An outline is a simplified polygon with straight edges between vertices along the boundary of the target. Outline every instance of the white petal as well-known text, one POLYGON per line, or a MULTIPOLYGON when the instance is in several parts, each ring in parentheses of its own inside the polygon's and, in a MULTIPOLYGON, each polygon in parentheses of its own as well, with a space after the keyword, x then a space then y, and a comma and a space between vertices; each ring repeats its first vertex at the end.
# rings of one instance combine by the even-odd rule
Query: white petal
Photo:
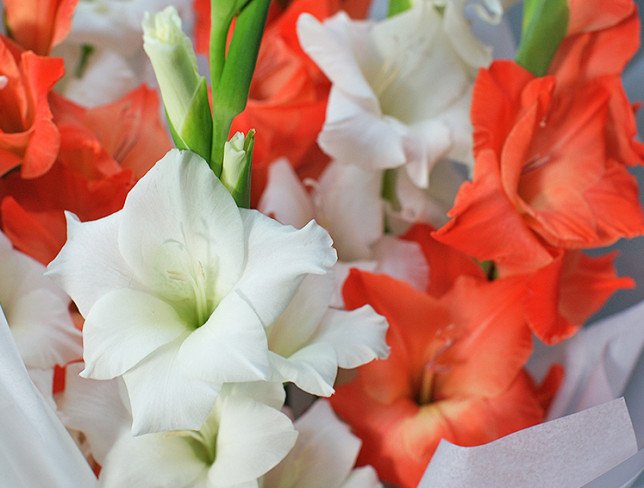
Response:
POLYGON ((316 343, 326 343, 332 346, 337 355, 338 365, 343 368, 355 368, 374 359, 385 359, 389 353, 389 348, 385 341, 386 332, 388 327, 386 320, 375 312, 371 306, 366 305, 358 309, 351 311, 329 310, 325 317, 317 335, 312 341, 316 343))
POLYGON ((332 242, 328 233, 313 221, 300 230, 280 224, 256 211, 242 209, 241 213, 243 217, 248 246, 246 266, 243 274, 235 289, 249 304, 259 316, 264 326, 270 325, 286 308, 306 274, 325 274, 337 259, 335 250, 331 246, 332 242))
POLYGON ((222 399, 219 429, 217 437, 216 459, 209 472, 209 479, 214 486, 227 486, 254 481, 272 468, 282 460, 295 444, 297 433, 286 415, 266 405, 236 395, 232 395, 222 399))
POLYGON ((74 326, 68 309, 69 299, 61 289, 50 279, 44 276, 45 268, 42 264, 14 249, 4 235, 0 232, 0 301, 5 311, 16 344, 26 365, 31 368, 50 369, 55 365, 80 358, 82 353, 80 333, 74 326))
POLYGON ((382 186, 382 171, 367 171, 355 165, 333 162, 326 169, 315 188, 315 201, 319 223, 327 229, 331 235, 340 260, 351 261, 371 258, 371 245, 381 237, 384 231, 384 209, 380 195, 382 186))
POLYGON ((333 272, 322 275, 309 275, 305 277, 293 298, 286 309, 280 316, 268 329, 269 350, 283 356, 289 356, 305 345, 317 329, 319 324, 327 310, 334 288, 333 272))
POLYGON ((31 380, 38 390, 49 407, 54 411, 56 411, 56 403, 53 396, 53 379, 54 373, 53 369, 44 369, 28 368, 27 371, 31 380))
POLYGON ((209 466, 196 455, 189 437, 177 436, 170 433, 166 434, 151 434, 138 437, 133 437, 127 433, 122 435, 107 457, 100 475, 101 486, 107 488, 140 488, 161 487, 192 488, 205 478, 209 466))
POLYGON ((220 303, 206 323, 188 336, 180 348, 178 358, 179 364, 188 375, 215 383, 253 381, 267 379, 269 375, 267 338, 261 321, 249 304, 233 291, 220 303))
MULTIPOLYGON (((474 35, 470 26, 470 23, 465 17, 464 7, 451 2, 446 5, 444 16, 444 27, 445 31, 450 37, 452 46, 463 60, 473 68, 486 67, 489 65, 492 59, 491 50, 488 46, 483 45, 474 35)), ((492 7, 497 12, 494 12, 496 21, 500 20, 502 13, 502 8, 500 5, 492 6, 492 2, 485 2, 487 7, 492 7)), ((485 9, 479 5, 476 13, 485 14, 485 9)))
POLYGON ((58 400, 59 408, 59 415, 64 424, 69 428, 82 432, 87 439, 93 457, 99 464, 103 465, 107 454, 116 442, 120 434, 129 433, 131 422, 131 416, 123 400, 121 393, 122 380, 99 381, 86 379, 79 376, 82 366, 79 362, 66 366, 65 389, 58 400))
POLYGON ((203 286, 215 292, 214 300, 218 301, 231 289, 240 276, 244 260, 244 233, 238 208, 231 196, 201 157, 188 151, 171 150, 145 175, 129 193, 125 203, 118 238, 119 248, 124 258, 142 282, 165 298, 173 300, 193 300, 195 293, 192 280, 199 279, 205 280, 203 286))
POLYGON ((276 488, 285 484, 289 486, 340 488, 348 477, 355 463, 361 444, 360 440, 351 433, 349 427, 341 422, 335 415, 327 401, 318 400, 296 422, 296 428, 299 434, 295 446, 284 461, 268 474, 265 479, 265 488, 276 488))
POLYGON ((375 272, 388 275, 399 280, 405 281, 419 290, 426 290, 429 279, 429 275, 430 271, 426 260, 418 244, 414 242, 406 241, 387 235, 382 238, 374 247, 374 259, 377 260, 377 267, 375 272))
POLYGON ((368 110, 359 101, 339 89, 333 87, 330 92, 325 123, 318 139, 321 148, 334 159, 358 165, 367 170, 378 170, 397 167, 402 165, 407 161, 403 143, 407 128, 394 118, 382 115, 379 108, 368 110))
POLYGON ((315 217, 313 205, 311 199, 289 163, 283 158, 272 163, 269 168, 268 183, 257 208, 263 213, 273 217, 281 223, 291 225, 297 228, 302 228, 315 217))
POLYGON ((353 470, 349 477, 341 486, 341 488, 378 488, 383 486, 378 480, 376 471, 370 466, 365 466, 353 470))
POLYGON ((33 290, 23 295, 18 302, 11 307, 11 329, 26 366, 38 368, 51 368, 57 364, 61 365, 72 360, 78 359, 82 356, 81 333, 74 326, 67 307, 68 300, 61 300, 59 295, 43 288, 33 290))
POLYGON ((110 292, 96 302, 87 317, 83 328, 85 369, 82 373, 84 377, 96 379, 111 379, 126 372, 150 354, 182 335, 187 335, 190 330, 171 306, 156 297, 146 293, 129 289, 123 289, 110 292))
POLYGON ((364 59, 366 52, 373 55, 368 42, 363 42, 367 37, 370 25, 366 23, 352 23, 346 14, 340 13, 322 24, 310 14, 304 14, 299 17, 297 25, 297 30, 300 43, 303 49, 315 62, 335 85, 352 96, 361 98, 366 105, 375 110, 378 105, 375 96, 360 67, 360 62, 364 59))
POLYGON ((0 399, 0 440, 0 475, 2 486, 13 487, 67 486, 81 488, 95 486, 95 479, 88 465, 66 430, 53 411, 43 400, 31 381, 16 348, 3 313, 0 307, 0 399))
POLYGON ((334 393, 333 385, 337 374, 337 357, 331 345, 318 343, 303 348, 289 357, 283 357, 274 353, 270 354, 271 365, 274 370, 274 381, 292 382, 302 390, 314 395, 328 397, 334 393))
POLYGON ((238 396, 252 399, 275 409, 280 410, 284 405, 286 394, 283 384, 274 382, 264 381, 258 382, 234 383, 223 386, 227 396, 238 396))
POLYGON ((200 428, 213 407, 219 390, 219 385, 205 382, 187 375, 183 367, 177 360, 178 351, 183 338, 181 337, 153 353, 138 365, 123 375, 129 395, 133 419, 132 428, 133 435, 174 430, 195 430, 200 428))
POLYGON ((103 219, 82 224, 74 214, 66 212, 68 237, 66 243, 56 258, 49 264, 47 273, 70 295, 78 307, 82 315, 86 317, 94 303, 103 295, 115 289, 133 287, 133 279, 131 271, 118 251, 117 238, 122 212, 117 212, 103 219), (90 270, 101 270, 96 272, 90 270))

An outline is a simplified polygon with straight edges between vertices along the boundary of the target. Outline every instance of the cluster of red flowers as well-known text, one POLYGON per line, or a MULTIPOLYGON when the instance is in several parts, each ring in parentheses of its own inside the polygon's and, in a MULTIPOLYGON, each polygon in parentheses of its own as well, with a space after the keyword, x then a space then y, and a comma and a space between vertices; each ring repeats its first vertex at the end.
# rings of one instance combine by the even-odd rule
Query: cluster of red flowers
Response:
POLYGON ((0 212, 2 228, 17 248, 46 265, 54 258, 66 240, 65 210, 74 212, 83 220, 91 220, 106 216, 121 208, 130 188, 172 146, 160 118, 158 94, 144 85, 112 104, 93 108, 81 107, 51 90, 65 74, 63 59, 48 56, 52 46, 64 39, 69 32, 75 1, 65 0, 43 2, 21 1, 5 1, 6 19, 12 38, 0 37, 0 78, 4 86, 0 91, 0 184, 0 212))

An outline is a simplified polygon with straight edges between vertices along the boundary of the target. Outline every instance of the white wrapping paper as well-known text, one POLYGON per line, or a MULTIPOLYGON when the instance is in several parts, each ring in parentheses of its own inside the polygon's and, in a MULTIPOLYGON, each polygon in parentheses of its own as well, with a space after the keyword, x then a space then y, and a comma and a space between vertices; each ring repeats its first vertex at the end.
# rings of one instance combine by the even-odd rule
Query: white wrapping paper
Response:
MULTIPOLYGON (((468 448, 456 446, 446 441, 441 442, 419 486, 423 488, 478 488, 501 487, 526 488, 579 488, 596 479, 636 454, 638 450, 635 435, 624 400, 618 399, 575 414, 548 422, 523 430, 482 446, 468 448)), ((607 488, 613 485, 602 485, 607 488)))

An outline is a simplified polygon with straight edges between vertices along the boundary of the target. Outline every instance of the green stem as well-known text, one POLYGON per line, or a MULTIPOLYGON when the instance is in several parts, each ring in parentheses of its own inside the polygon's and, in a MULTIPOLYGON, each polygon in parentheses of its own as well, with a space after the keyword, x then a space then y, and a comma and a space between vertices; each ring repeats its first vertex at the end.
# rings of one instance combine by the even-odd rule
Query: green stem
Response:
POLYGON ((392 17, 407 10, 411 8, 412 5, 411 0, 389 0, 387 15, 387 17, 392 17))

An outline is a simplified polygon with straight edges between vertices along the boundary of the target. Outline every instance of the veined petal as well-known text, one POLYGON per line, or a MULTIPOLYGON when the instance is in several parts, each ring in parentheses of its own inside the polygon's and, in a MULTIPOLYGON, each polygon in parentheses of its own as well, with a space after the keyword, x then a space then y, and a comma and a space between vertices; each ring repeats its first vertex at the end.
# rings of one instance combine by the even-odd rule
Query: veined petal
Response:
POLYGON ((49 264, 47 272, 72 298, 85 318, 96 301, 105 294, 116 289, 132 287, 134 283, 131 271, 118 251, 117 238, 122 212, 117 212, 101 220, 81 223, 73 213, 66 212, 69 239, 56 258, 49 264), (100 272, 88 272, 88 270, 100 270, 100 272))
POLYGON ((119 248, 124 258, 142 282, 166 298, 174 300, 194 299, 194 286, 202 286, 209 292, 214 291, 215 300, 221 299, 233 286, 241 274, 244 261, 244 234, 239 211, 232 197, 211 171, 205 161, 195 154, 188 151, 170 150, 137 184, 129 193, 125 203, 118 239, 119 248))
POLYGON ((288 417, 281 412, 259 402, 236 395, 226 395, 221 404, 219 429, 217 436, 216 459, 208 474, 210 482, 215 486, 228 486, 251 482, 263 475, 281 461, 295 444, 297 433, 288 417))
POLYGON ((187 335, 190 329, 173 307, 156 297, 147 293, 128 289, 123 289, 110 292, 95 303, 86 319, 83 332, 85 369, 82 373, 84 377, 96 379, 110 379, 123 374, 149 355, 178 337, 187 335))
POLYGON ((306 225, 303 229, 297 230, 289 226, 284 226, 256 211, 241 209, 247 239, 247 258, 245 271, 234 290, 253 308, 265 326, 271 325, 286 308, 306 274, 322 274, 328 271, 337 259, 335 250, 331 247, 332 241, 327 232, 313 221, 306 225))
POLYGON ((213 407, 221 385, 206 382, 187 375, 178 360, 179 347, 184 338, 179 338, 156 351, 134 368, 123 375, 130 399, 133 420, 132 431, 133 435, 174 430, 196 430, 200 428, 213 407))
POLYGON ((183 369, 184 374, 207 381, 220 384, 232 382, 243 382, 269 379, 267 338, 261 322, 249 303, 232 291, 218 306, 205 324, 188 336, 181 346, 178 355, 179 366, 183 369))
POLYGON ((178 436, 168 433, 153 434, 136 437, 132 437, 129 433, 124 433, 108 455, 101 471, 100 480, 101 486, 108 488, 138 488, 161 487, 192 488, 199 485, 200 481, 206 477, 208 466, 203 460, 196 456, 189 437, 178 436))

